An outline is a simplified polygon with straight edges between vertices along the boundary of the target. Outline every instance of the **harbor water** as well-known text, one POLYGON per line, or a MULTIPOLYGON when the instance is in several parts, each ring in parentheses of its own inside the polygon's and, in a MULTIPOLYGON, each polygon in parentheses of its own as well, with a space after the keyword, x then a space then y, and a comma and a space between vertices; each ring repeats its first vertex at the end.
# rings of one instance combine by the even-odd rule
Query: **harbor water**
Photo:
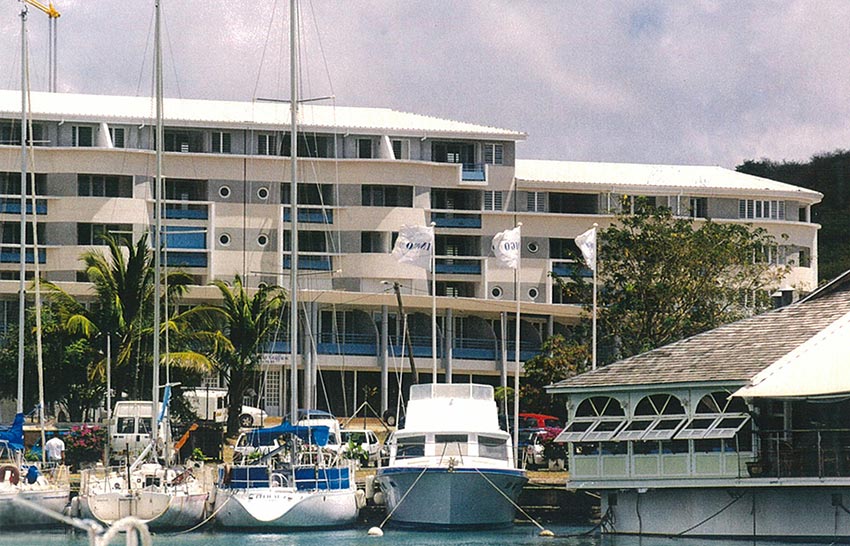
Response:
MULTIPOLYGON (((697 538, 679 538, 585 535, 592 528, 583 527, 547 525, 556 535, 555 539, 538 537, 538 529, 531 525, 516 525, 509 528, 492 531, 444 532, 420 532, 386 528, 384 537, 372 537, 367 535, 368 527, 364 526, 343 530, 272 534, 264 533, 240 533, 211 531, 186 534, 158 533, 152 538, 154 546, 321 546, 443 546, 451 545, 470 546, 514 545, 519 546, 557 545, 584 546, 702 546, 706 544, 713 546, 739 546, 743 545, 776 546, 801 546, 800 542, 735 540, 709 540, 697 538)), ((0 532, 0 546, 85 546, 89 543, 85 536, 57 531, 29 532, 0 532)), ((123 538, 118 538, 112 544, 124 544, 123 538)))

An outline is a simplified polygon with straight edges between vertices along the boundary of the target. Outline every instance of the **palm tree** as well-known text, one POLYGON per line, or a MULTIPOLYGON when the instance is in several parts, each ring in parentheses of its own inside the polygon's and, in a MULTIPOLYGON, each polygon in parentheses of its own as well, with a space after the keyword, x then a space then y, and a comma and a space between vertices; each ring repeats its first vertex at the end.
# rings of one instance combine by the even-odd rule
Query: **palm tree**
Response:
MULTIPOLYGON (((95 290, 95 303, 89 309, 57 286, 45 283, 50 289, 51 299, 59 306, 60 317, 68 330, 90 339, 99 339, 103 357, 92 365, 91 374, 102 374, 106 366, 105 348, 108 340, 113 349, 115 370, 123 372, 116 375, 114 382, 117 390, 126 389, 133 399, 141 394, 143 381, 141 371, 150 354, 149 341, 153 333, 152 314, 154 302, 152 253, 147 243, 147 235, 142 235, 134 245, 128 240, 107 234, 102 237, 109 250, 93 249, 82 254, 81 259, 85 266, 85 273, 95 290)), ((164 296, 171 304, 186 291, 192 277, 174 270, 166 276, 168 289, 164 296)), ((169 355, 171 360, 178 364, 209 368, 209 361, 199 353, 186 354, 181 352, 169 355)), ((161 328, 173 327, 174 331, 179 330, 180 314, 164 322, 161 328)))
POLYGON ((216 344, 214 360, 219 371, 225 379, 228 389, 227 435, 233 436, 238 433, 242 401, 253 371, 257 369, 261 354, 281 324, 281 317, 287 294, 283 288, 276 286, 261 285, 251 297, 247 291, 240 276, 236 275, 232 288, 222 281, 213 282, 222 295, 223 301, 221 305, 209 307, 219 316, 221 336, 216 344))

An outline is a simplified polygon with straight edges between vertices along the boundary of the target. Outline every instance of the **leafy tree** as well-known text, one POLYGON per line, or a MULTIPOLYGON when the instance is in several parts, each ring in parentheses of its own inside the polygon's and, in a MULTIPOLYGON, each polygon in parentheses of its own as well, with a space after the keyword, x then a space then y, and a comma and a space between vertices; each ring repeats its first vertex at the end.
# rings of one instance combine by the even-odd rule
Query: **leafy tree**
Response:
MULTIPOLYGON (((771 265, 766 258, 767 253, 776 247, 776 240, 763 229, 736 223, 719 223, 709 220, 699 221, 673 216, 668 208, 640 205, 635 214, 620 214, 612 225, 598 233, 598 325, 599 337, 598 360, 603 363, 643 352, 765 310, 770 304, 769 293, 778 286, 787 269, 771 265)), ((591 284, 578 268, 568 281, 557 279, 569 299, 585 302, 589 310, 591 299, 591 284)))
POLYGON ((227 435, 234 436, 238 433, 242 401, 253 372, 257 370, 261 352, 281 325, 281 318, 287 293, 279 286, 263 285, 251 296, 238 274, 234 280, 232 288, 222 281, 213 281, 224 301, 219 305, 197 310, 198 314, 206 312, 213 320, 218 322, 219 334, 215 339, 214 358, 216 368, 226 381, 228 391, 227 435))
POLYGON ((562 404, 555 402, 552 396, 545 392, 546 386, 578 374, 589 368, 591 357, 589 345, 572 340, 568 341, 561 335, 556 335, 547 339, 543 344, 541 352, 524 363, 525 377, 520 388, 521 403, 524 411, 558 415, 562 410, 562 404))

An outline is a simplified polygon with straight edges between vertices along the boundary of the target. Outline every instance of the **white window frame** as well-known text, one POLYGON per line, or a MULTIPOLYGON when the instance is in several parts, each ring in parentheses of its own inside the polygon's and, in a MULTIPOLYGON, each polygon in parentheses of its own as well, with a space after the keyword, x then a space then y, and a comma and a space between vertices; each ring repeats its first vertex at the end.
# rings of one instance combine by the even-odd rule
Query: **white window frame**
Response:
POLYGON ((739 219, 763 219, 786 220, 786 204, 784 200, 739 199, 739 219))
POLYGON ((504 210, 504 196, 505 192, 498 190, 484 190, 483 207, 483 211, 496 211, 500 212, 504 210))
POLYGON ((697 414, 682 427, 676 435, 676 439, 692 439, 696 440, 707 439, 727 439, 734 438, 738 431, 745 426, 750 419, 750 415, 743 413, 723 413, 721 414, 697 414), (721 426, 727 419, 739 419, 742 421, 735 427, 721 426), (706 426, 702 426, 698 428, 690 428, 695 421, 704 421, 709 422, 706 426))
POLYGON ((261 155, 272 156, 277 155, 277 135, 273 133, 257 133, 257 155, 261 155), (261 146, 261 142, 265 142, 263 146, 261 146))
POLYGON ((546 198, 546 192, 530 191, 526 191, 526 212, 546 212, 545 208, 546 198))
POLYGON ((224 131, 213 131, 211 137, 211 149, 212 153, 218 153, 227 154, 231 153, 232 138, 231 133, 224 131))
POLYGON ((504 165, 504 145, 501 143, 484 143, 484 164, 500 165, 504 165))
POLYGON ((125 128, 121 127, 109 127, 110 138, 112 142, 114 147, 119 148, 126 148, 126 133, 125 128), (119 146, 117 136, 119 133, 121 136, 121 141, 119 146))
POLYGON ((72 126, 72 147, 90 147, 94 146, 95 135, 94 134, 94 127, 84 125, 80 126, 72 126), (81 144, 80 131, 82 129, 86 129, 90 131, 89 140, 88 144, 81 144))

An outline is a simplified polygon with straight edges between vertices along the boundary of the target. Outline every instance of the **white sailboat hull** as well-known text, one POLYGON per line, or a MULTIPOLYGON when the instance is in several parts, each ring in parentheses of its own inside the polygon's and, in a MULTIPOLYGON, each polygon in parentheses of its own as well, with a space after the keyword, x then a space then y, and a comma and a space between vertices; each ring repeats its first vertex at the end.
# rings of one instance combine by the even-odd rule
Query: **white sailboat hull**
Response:
POLYGON ((60 522, 50 517, 14 503, 14 499, 21 498, 57 513, 61 515, 69 502, 70 494, 70 489, 61 487, 41 490, 0 490, 0 530, 34 527, 58 526, 60 522))
POLYGON ((515 503, 528 479, 521 470, 456 467, 452 469, 444 467, 429 468, 423 472, 423 467, 389 467, 379 469, 376 479, 385 495, 388 513, 392 513, 390 521, 394 525, 419 528, 495 528, 512 525, 515 515, 515 503))
POLYGON ((276 529, 327 528, 348 526, 356 522, 359 511, 355 489, 307 491, 299 491, 292 488, 254 487, 248 489, 219 489, 216 495, 215 518, 218 525, 229 528, 271 528, 276 529))
POLYGON ((141 519, 152 529, 186 529, 200 523, 204 517, 208 493, 173 493, 145 490, 119 491, 85 495, 79 498, 80 517, 93 519, 103 524, 110 525, 121 518, 132 516, 141 519))

